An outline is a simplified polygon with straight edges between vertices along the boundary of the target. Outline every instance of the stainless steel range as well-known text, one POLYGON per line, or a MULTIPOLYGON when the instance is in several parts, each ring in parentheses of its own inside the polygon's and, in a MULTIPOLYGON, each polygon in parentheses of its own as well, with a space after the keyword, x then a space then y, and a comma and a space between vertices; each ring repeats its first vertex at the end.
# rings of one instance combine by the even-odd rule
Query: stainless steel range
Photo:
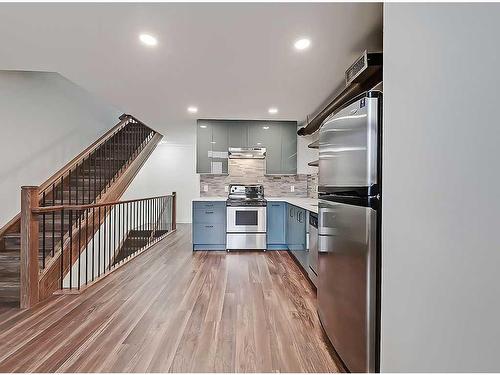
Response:
POLYGON ((266 209, 267 203, 264 197, 264 187, 261 185, 249 185, 231 184, 229 188, 229 195, 226 202, 227 208, 227 214, 226 247, 228 251, 233 250, 266 250, 267 245, 266 230, 266 209))

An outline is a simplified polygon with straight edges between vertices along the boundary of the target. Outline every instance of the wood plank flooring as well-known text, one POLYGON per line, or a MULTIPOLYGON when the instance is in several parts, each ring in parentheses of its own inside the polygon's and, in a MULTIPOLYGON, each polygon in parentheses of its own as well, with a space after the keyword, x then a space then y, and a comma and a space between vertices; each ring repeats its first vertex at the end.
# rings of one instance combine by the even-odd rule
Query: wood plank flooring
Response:
POLYGON ((0 372, 335 372, 339 371, 333 351, 321 328, 317 317, 315 292, 287 252, 280 251, 227 253, 223 252, 192 252, 190 225, 179 225, 177 231, 103 280, 79 295, 57 295, 29 310, 7 309, 0 313, 0 372))

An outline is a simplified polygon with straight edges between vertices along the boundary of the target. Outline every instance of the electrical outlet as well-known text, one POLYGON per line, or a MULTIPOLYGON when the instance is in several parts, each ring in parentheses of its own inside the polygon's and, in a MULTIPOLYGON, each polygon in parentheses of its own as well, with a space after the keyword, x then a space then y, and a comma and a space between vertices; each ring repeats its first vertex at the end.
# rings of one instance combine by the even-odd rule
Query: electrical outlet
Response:
POLYGON ((203 185, 203 188, 204 192, 208 192, 209 188, 208 185, 204 184, 206 185, 203 185))
POLYGON ((294 192, 295 188, 294 185, 291 185, 290 187, 290 191, 293 192, 294 192))
POLYGON ((224 186, 224 191, 227 192, 229 192, 229 186, 227 185, 224 186))

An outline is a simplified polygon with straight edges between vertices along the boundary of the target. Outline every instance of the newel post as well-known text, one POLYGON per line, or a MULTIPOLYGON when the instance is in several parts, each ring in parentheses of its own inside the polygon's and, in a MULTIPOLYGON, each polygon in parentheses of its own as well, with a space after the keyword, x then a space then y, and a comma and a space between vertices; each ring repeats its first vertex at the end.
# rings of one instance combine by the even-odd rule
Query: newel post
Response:
POLYGON ((176 230, 176 195, 177 197, 176 192, 173 192, 172 195, 172 230, 176 230))
POLYGON ((39 282, 39 266, 38 262, 39 240, 39 228, 38 215, 33 213, 33 209, 38 208, 39 204, 38 186, 23 186, 21 189, 21 238, 20 261, 20 304, 21 308, 29 308, 38 302, 39 296, 39 292, 38 288, 39 282))

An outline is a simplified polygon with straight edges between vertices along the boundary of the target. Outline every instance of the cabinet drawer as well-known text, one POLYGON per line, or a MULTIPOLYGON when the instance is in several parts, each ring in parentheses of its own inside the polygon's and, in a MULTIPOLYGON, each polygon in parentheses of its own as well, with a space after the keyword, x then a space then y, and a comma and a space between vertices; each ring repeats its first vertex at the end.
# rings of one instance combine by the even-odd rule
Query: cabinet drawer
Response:
POLYGON ((213 244, 225 244, 226 234, 226 229, 225 224, 205 224, 193 224, 193 244, 202 244, 206 245, 213 244))
POLYGON ((225 212, 226 202, 224 201, 196 201, 194 202, 193 203, 193 208, 194 210, 201 209, 224 210, 225 212))
POLYGON ((199 224, 197 223, 206 224, 225 224, 226 214, 225 210, 218 209, 208 208, 206 209, 195 209, 193 213, 193 224, 199 224))

